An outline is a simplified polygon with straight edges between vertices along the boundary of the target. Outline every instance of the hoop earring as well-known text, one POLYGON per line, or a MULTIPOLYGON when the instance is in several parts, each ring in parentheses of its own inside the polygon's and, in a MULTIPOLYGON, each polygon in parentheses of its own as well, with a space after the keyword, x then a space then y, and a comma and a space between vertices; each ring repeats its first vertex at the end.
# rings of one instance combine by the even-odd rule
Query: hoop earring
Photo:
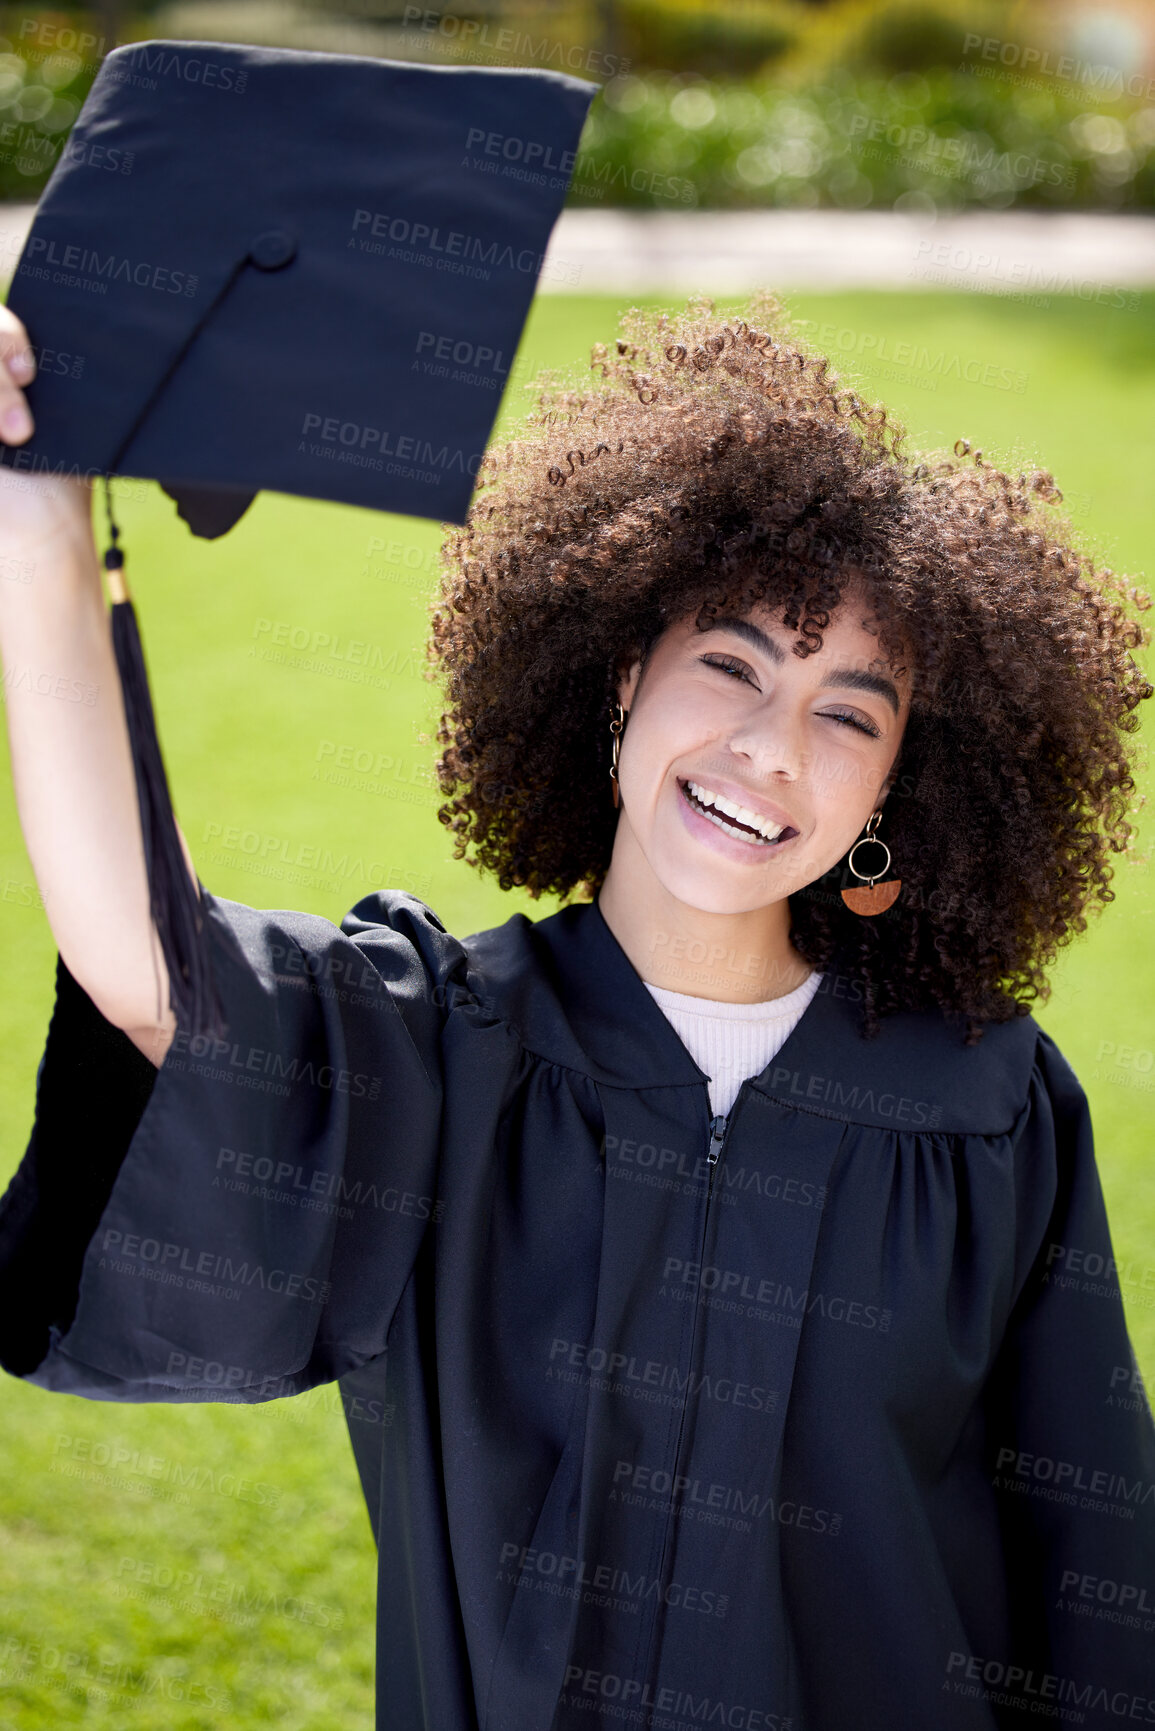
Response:
POLYGON ((628 712, 623 709, 619 701, 615 706, 617 713, 610 721, 610 730, 613 737, 611 766, 609 772, 612 784, 613 805, 615 810, 620 807, 620 790, 618 774, 618 767, 620 747, 620 739, 628 712))
POLYGON ((892 859, 890 849, 875 833, 881 817, 881 810, 874 810, 867 822, 863 834, 852 846, 847 857, 847 865, 854 876, 862 879, 865 887, 852 886, 841 891, 842 900, 855 913, 864 917, 882 913, 891 907, 897 899, 902 887, 901 879, 895 878, 882 882, 878 881, 891 869, 892 859), (875 874, 864 874, 856 869, 853 862, 855 853, 865 842, 880 847, 886 855, 885 865, 875 874))

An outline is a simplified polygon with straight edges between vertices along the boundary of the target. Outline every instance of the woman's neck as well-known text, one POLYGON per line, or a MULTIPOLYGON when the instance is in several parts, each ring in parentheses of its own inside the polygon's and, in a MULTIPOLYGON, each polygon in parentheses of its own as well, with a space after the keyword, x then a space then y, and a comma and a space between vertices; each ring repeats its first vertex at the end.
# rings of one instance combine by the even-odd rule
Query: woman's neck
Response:
POLYGON ((647 866, 632 870, 616 853, 597 897, 599 909, 613 935, 644 982, 674 991, 722 1002, 751 1003, 774 1000, 798 988, 813 970, 793 949, 789 939, 790 915, 788 900, 740 913, 709 913, 676 899, 654 876, 647 866))

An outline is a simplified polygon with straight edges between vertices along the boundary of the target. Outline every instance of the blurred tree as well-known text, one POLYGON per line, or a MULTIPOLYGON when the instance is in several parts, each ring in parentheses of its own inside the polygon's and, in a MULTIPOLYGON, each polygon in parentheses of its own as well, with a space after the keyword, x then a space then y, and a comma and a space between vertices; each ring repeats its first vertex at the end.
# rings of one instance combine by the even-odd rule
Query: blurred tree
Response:
POLYGON ((858 60, 863 67, 891 72, 922 71, 929 67, 952 64, 959 57, 966 35, 959 18, 932 5, 915 3, 884 7, 865 24, 856 44, 858 60))
POLYGON ((617 0, 614 8, 619 50, 634 67, 693 72, 709 77, 740 78, 752 76, 780 59, 806 30, 808 15, 800 0, 715 0, 708 8, 698 0, 617 0))

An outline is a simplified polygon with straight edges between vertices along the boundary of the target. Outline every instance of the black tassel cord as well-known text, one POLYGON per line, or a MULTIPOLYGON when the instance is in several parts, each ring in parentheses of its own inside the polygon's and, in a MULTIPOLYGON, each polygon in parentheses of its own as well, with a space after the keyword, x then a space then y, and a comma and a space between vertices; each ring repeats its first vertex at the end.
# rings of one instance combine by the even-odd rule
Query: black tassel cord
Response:
POLYGON ((103 555, 111 602, 113 648, 123 689, 137 785, 152 915, 160 939, 170 981, 170 1003, 179 1023, 193 1035, 224 1036, 223 1016, 214 983, 200 886, 191 880, 180 841, 160 749, 137 621, 123 574, 124 558, 111 506, 110 479, 120 468, 133 441, 189 353, 201 331, 251 264, 263 270, 281 269, 294 255, 278 253, 274 262, 251 251, 236 258, 218 288, 165 365, 152 390, 125 433, 104 474, 104 492, 111 544, 103 555))
POLYGON ((195 1036, 223 1037, 223 1018, 213 978, 207 930, 200 888, 190 875, 179 835, 159 743, 137 618, 123 575, 124 558, 112 512, 108 480, 105 476, 105 500, 111 543, 103 556, 110 591, 112 644, 121 682, 136 782, 151 909, 169 976, 170 1003, 179 1024, 195 1036))

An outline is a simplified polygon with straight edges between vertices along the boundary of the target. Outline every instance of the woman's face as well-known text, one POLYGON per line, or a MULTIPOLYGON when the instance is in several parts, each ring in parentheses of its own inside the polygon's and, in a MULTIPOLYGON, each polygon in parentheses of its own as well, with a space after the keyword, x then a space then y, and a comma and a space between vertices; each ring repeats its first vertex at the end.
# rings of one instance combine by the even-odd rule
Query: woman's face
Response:
POLYGON ((896 759, 909 708, 909 678, 880 658, 877 639, 867 628, 865 604, 848 594, 823 635, 822 651, 803 658, 792 652, 798 637, 763 607, 717 618, 707 631, 696 630, 693 616, 668 627, 654 645, 642 676, 636 662, 618 690, 628 718, 620 749, 621 810, 615 843, 637 846, 664 889, 686 904, 711 913, 744 913, 781 900, 821 876, 843 857, 885 795, 888 775, 896 759))

